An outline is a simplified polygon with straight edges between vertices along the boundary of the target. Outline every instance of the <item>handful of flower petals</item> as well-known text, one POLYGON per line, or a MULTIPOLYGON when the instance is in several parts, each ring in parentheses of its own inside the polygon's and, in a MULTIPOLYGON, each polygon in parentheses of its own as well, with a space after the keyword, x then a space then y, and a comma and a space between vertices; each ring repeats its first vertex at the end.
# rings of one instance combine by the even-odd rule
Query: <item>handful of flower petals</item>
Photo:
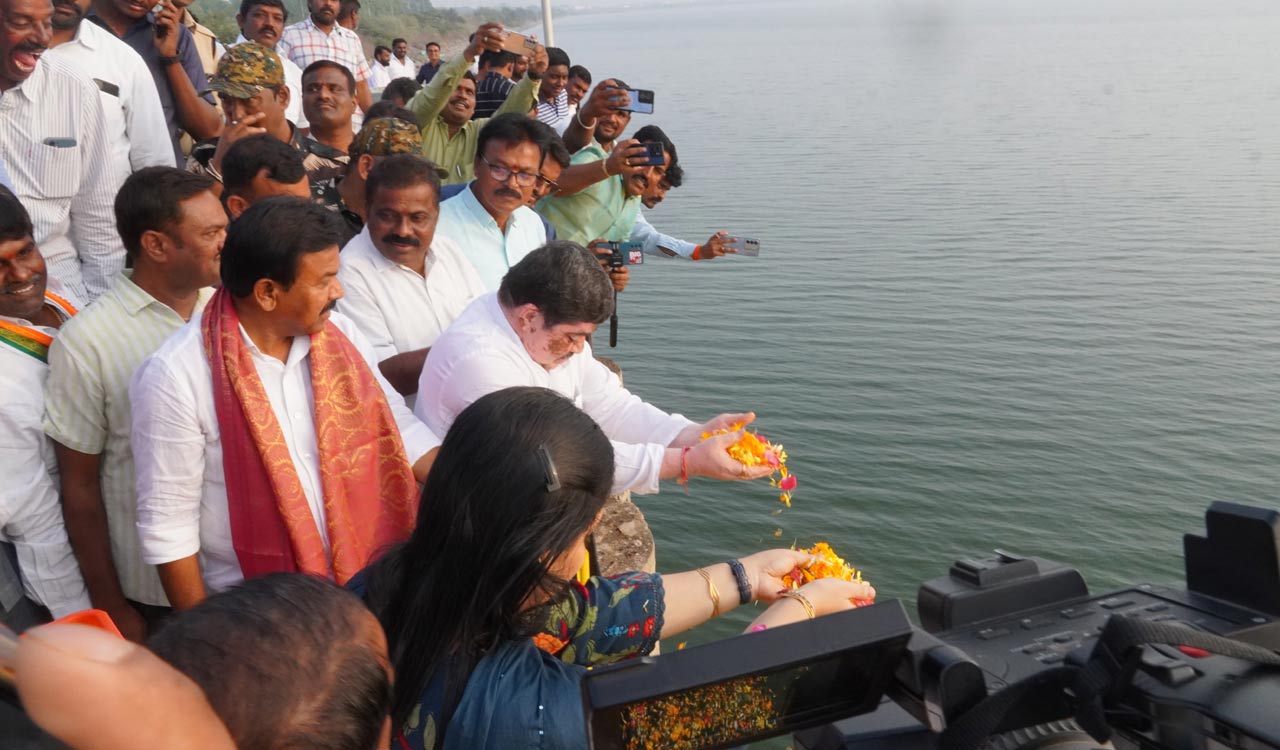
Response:
MULTIPOLYGON (((827 542, 817 542, 812 548, 799 550, 818 557, 805 566, 798 566, 782 578, 790 589, 796 589, 808 582, 822 578, 837 578, 848 581, 864 582, 861 571, 851 566, 842 558, 838 556, 827 542)), ((853 600, 854 605, 860 607, 874 603, 874 598, 853 600)))
MULTIPOLYGON (((742 437, 727 449, 728 454, 737 461, 749 467, 767 465, 775 470, 770 476, 770 484, 780 490, 779 499, 785 506, 790 507, 792 494, 797 485, 797 479, 786 466, 787 454, 783 446, 777 443, 772 443, 757 433, 745 431, 742 437)), ((711 432, 703 432, 701 437, 704 441, 713 437, 738 431, 743 427, 743 423, 735 423, 728 428, 711 432)))

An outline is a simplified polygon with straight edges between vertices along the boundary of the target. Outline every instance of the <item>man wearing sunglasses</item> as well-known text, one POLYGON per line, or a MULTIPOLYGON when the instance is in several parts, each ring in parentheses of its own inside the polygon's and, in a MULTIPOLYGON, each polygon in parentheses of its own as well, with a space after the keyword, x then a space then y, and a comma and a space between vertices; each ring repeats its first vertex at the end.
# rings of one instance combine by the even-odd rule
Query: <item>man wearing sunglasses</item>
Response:
POLYGON ((544 160, 558 136, 547 126, 522 114, 511 113, 492 118, 480 131, 474 163, 475 178, 457 195, 441 203, 437 234, 451 240, 461 248, 489 291, 496 290, 507 270, 532 251, 546 243, 547 237, 542 218, 527 206, 544 180, 540 175, 544 160))

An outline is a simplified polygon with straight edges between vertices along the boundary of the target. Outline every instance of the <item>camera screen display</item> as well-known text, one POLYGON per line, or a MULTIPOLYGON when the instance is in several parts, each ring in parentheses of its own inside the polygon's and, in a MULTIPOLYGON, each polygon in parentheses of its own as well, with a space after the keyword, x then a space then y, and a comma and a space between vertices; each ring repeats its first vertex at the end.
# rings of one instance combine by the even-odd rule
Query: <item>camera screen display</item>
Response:
POLYGON ((588 702, 590 745, 594 750, 709 750, 732 747, 874 710, 904 650, 910 630, 904 614, 900 632, 888 636, 885 628, 865 630, 852 623, 842 639, 812 630, 823 619, 845 619, 838 615, 758 633, 753 633, 612 668, 589 671, 584 682, 584 699, 588 702))

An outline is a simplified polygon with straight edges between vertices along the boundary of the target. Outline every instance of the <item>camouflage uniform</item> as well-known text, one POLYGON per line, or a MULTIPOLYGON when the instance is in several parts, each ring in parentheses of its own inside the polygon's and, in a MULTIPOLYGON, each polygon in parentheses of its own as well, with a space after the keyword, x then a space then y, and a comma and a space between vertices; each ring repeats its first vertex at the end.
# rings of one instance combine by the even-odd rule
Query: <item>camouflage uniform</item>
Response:
MULTIPOLYGON (((354 165, 361 155, 365 154, 375 157, 381 157, 404 153, 421 154, 422 144, 421 134, 416 125, 397 118, 387 117, 367 121, 356 135, 350 147, 349 154, 350 164, 354 165)), ((340 200, 332 207, 339 211, 354 235, 359 233, 364 227, 364 219, 353 212, 340 200)))

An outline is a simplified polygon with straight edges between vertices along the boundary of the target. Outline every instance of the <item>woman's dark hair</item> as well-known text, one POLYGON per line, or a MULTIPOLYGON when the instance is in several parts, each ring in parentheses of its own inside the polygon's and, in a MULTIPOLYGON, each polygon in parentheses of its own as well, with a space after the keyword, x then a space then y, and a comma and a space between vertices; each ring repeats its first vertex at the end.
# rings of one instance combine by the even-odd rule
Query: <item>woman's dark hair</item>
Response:
POLYGON ((5 241, 20 240, 30 237, 34 237, 33 225, 28 212, 14 193, 6 187, 0 184, 0 239, 5 241))
POLYGON ((379 644, 375 644, 367 611, 358 598, 328 581, 309 575, 280 573, 253 579, 213 596, 175 616, 146 643, 150 650, 198 684, 240 750, 275 750, 279 748, 310 748, 316 750, 372 750, 377 744, 391 701, 391 680, 379 644))
POLYGON ((486 395, 462 411, 450 428, 426 480, 416 528, 409 539, 370 566, 365 583, 366 601, 385 628, 396 677, 392 711, 394 726, 403 726, 432 677, 445 672, 449 691, 460 691, 484 653, 504 642, 533 635, 545 617, 547 606, 565 596, 569 583, 550 574, 547 565, 572 548, 597 517, 610 490, 614 471, 612 445, 596 423, 566 398, 543 388, 515 387, 486 395), (530 608, 528 602, 542 594, 543 605, 530 608))
POLYGON ((148 231, 167 231, 179 223, 182 217, 182 203, 204 192, 211 191, 215 184, 213 178, 165 166, 145 167, 130 175, 124 182, 114 200, 114 211, 117 229, 129 258, 136 258, 141 251, 141 236, 148 231))
POLYGON ((249 297, 258 279, 271 279, 288 289, 296 279, 299 260, 302 255, 341 246, 347 233, 344 223, 338 214, 310 201, 291 196, 273 196, 255 203, 229 225, 221 257, 221 279, 224 287, 235 299, 249 297))
POLYGON ((542 313, 547 327, 565 323, 603 323, 613 313, 615 301, 614 289, 599 261, 586 249, 570 241, 557 240, 533 251, 509 270, 500 283, 498 297, 501 304, 508 309, 531 303, 542 313))

